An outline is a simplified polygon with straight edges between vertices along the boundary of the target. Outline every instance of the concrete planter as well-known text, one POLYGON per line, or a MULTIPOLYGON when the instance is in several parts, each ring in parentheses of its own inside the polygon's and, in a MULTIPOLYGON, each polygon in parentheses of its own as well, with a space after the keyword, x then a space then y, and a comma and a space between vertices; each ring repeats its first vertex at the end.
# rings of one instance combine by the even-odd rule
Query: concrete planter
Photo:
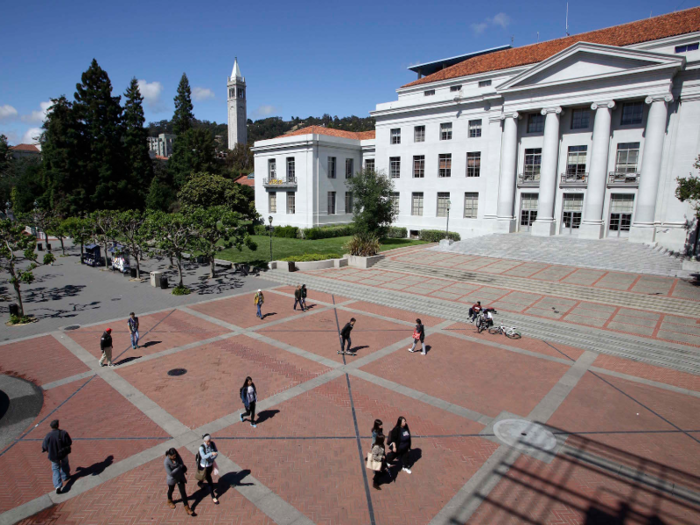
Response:
POLYGON ((384 258, 384 255, 377 255, 368 257, 345 255, 345 257, 348 261, 348 265, 352 267, 360 268, 365 269, 369 268, 373 266, 377 263, 384 258))
POLYGON ((299 271, 317 270, 319 269, 334 268, 334 259, 329 259, 327 260, 318 261, 314 261, 296 262, 294 263, 299 271))
POLYGON ((682 263, 682 270, 683 270, 694 272, 700 272, 700 261, 699 261, 695 259, 685 259, 682 263))
POLYGON ((453 240, 449 239, 443 239, 439 241, 439 246, 442 247, 447 247, 451 246, 454 242, 453 240))

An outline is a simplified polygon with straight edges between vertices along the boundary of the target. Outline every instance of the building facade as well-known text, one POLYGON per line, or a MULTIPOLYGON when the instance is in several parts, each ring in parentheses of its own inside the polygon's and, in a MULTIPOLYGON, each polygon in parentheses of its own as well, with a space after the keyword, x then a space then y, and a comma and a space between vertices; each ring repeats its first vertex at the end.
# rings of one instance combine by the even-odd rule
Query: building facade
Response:
POLYGON ((371 113, 376 119, 376 138, 330 137, 331 130, 305 130, 255 144, 255 172, 268 175, 257 180, 256 205, 261 215, 277 214, 278 223, 303 226, 350 221, 345 207, 344 163, 351 159, 353 170, 368 164, 393 179, 398 218, 396 224, 415 234, 422 229, 444 229, 449 215, 449 228, 465 237, 496 232, 526 232, 537 236, 574 235, 584 238, 628 237, 631 242, 655 243, 679 251, 690 242, 695 226, 693 209, 675 198, 676 178, 694 172, 693 164, 700 151, 700 7, 628 24, 537 44, 478 53, 399 88, 397 101, 379 104, 371 113), (284 167, 292 158, 295 184, 279 187, 268 181, 287 176, 284 167), (271 193, 286 193, 283 199, 295 204, 292 214, 271 193))
POLYGON ((149 153, 151 158, 160 157, 169 158, 173 152, 173 146, 176 135, 172 134, 160 134, 156 137, 148 137, 149 153))
POLYGON ((235 59, 232 74, 227 80, 228 147, 229 149, 233 149, 236 144, 247 144, 247 138, 246 84, 245 79, 242 75, 236 57, 235 59))

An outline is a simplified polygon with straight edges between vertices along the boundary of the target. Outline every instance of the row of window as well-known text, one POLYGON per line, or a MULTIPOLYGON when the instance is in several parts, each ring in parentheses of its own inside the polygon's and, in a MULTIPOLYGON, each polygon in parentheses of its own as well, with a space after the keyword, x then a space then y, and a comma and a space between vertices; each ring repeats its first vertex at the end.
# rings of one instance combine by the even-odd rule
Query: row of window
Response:
MULTIPOLYGON (((478 81, 478 87, 481 88, 487 87, 492 85, 492 80, 488 80, 478 81)), ((435 89, 424 90, 424 96, 430 96, 435 95, 435 89)), ((460 91, 463 85, 456 85, 450 87, 450 91, 453 92, 460 91)))
MULTIPOLYGON (((480 177, 481 152, 467 152, 467 160, 466 177, 480 177)), ((452 154, 438 154, 438 176, 442 178, 451 177, 452 154)), ((413 178, 425 178, 425 155, 415 155, 413 158, 413 178)), ((389 162, 389 172, 391 178, 400 178, 401 166, 401 157, 390 157, 389 162)), ((374 159, 368 159, 367 162, 371 162, 374 168, 374 159)))
MULTIPOLYGON (((638 168, 640 144, 638 141, 633 143, 619 143, 617 146, 617 152, 615 162, 615 173, 638 173, 638 168)), ((567 154, 566 175, 579 178, 586 174, 587 156, 587 145, 580 145, 578 146, 569 146, 567 154)), ((530 148, 525 150, 523 173, 526 180, 538 180, 540 176, 542 148, 530 148)))
MULTIPOLYGON (((468 134, 469 138, 477 138, 482 136, 482 119, 476 119, 474 120, 470 120, 468 124, 468 134)), ((439 140, 452 140, 452 123, 440 123, 439 140)), ((425 125, 414 126, 414 143, 425 142, 426 133, 425 132, 425 125)), ((390 130, 390 144, 401 144, 401 128, 394 128, 390 130)))
MULTIPOLYGON (((463 218, 477 218, 479 193, 477 192, 464 192, 464 203, 463 218)), ((437 196, 436 217, 447 217, 451 204, 449 192, 438 192, 437 196)), ((424 192, 414 192, 411 196, 411 216, 423 216, 424 212, 424 192)), ((398 216, 399 210, 399 192, 392 193, 392 201, 395 211, 398 216)))
MULTIPOLYGON (((287 214, 295 214, 296 204, 296 192, 287 192, 286 195, 287 204, 286 211, 287 214)), ((277 213, 277 192, 270 192, 268 195, 268 205, 269 213, 277 213)), ((328 214, 336 214, 336 191, 328 192, 328 214)), ((345 192, 345 213, 349 214, 352 213, 353 207, 353 197, 351 192, 345 192)))
MULTIPOLYGON (((294 157, 288 157, 286 160, 286 176, 288 181, 295 179, 295 161, 294 157)), ((345 158, 345 178, 348 179, 352 178, 354 173, 354 158, 345 158)), ((328 178, 336 178, 336 157, 328 157, 328 178)), ((277 179, 276 159, 268 159, 268 177, 271 179, 277 179)))

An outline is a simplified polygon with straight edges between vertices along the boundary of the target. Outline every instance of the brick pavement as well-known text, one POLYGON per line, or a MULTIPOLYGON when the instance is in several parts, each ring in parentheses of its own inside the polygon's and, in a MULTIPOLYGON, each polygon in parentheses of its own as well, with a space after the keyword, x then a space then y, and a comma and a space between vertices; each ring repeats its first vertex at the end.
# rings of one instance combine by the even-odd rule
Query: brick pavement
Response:
POLYGON ((0 346, 0 373, 22 378, 39 385, 45 384, 69 377, 75 374, 88 371, 88 367, 67 350, 61 343, 51 336, 43 336, 7 345, 0 346))

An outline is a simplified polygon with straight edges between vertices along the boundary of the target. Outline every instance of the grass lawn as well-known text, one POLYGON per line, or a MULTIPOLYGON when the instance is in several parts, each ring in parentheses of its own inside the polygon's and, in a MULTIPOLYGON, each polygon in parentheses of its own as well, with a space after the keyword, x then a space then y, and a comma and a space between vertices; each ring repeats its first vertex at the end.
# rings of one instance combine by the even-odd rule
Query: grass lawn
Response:
MULTIPOLYGON (((343 247, 349 240, 350 236, 313 240, 309 240, 272 237, 272 260, 280 260, 290 256, 316 253, 321 254, 331 254, 336 258, 341 257, 346 252, 343 247)), ((255 235, 251 238, 259 245, 256 251, 252 251, 245 247, 240 251, 234 248, 225 250, 217 254, 217 258, 228 260, 237 263, 245 262, 257 266, 266 266, 270 258, 270 240, 268 236, 259 236, 255 235)), ((391 238, 381 240, 381 251, 407 246, 425 244, 425 242, 420 240, 391 238)))

